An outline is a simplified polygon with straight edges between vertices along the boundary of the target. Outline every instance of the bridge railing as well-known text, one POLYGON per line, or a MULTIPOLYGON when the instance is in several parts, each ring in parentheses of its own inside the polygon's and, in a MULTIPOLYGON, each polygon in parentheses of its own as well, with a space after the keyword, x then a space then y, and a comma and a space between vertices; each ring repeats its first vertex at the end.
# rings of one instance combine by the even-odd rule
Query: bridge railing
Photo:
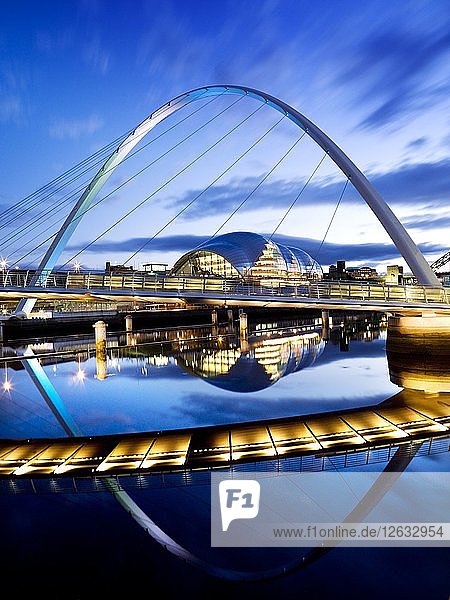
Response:
MULTIPOLYGON (((383 283, 335 281, 305 282, 294 284, 272 281, 261 282, 257 280, 247 281, 214 277, 172 276, 163 276, 141 272, 123 273, 73 272, 42 272, 35 287, 93 290, 122 290, 137 293, 142 292, 174 292, 178 294, 222 294, 226 296, 272 296, 292 298, 305 298, 329 300, 353 300, 367 303, 374 302, 431 303, 450 304, 450 289, 445 287, 431 288, 420 286, 405 286, 383 283)), ((30 288, 33 272, 2 271, 0 275, 0 286, 7 288, 30 288)))

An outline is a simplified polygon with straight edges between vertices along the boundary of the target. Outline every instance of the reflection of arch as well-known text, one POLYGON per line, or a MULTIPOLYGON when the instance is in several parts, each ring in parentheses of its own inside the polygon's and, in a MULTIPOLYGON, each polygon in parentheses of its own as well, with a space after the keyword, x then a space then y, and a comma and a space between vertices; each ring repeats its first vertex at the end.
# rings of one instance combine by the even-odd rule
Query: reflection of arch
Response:
MULTIPOLYGON (((282 113, 302 129, 326 152, 339 168, 349 179, 379 220, 416 277, 420 284, 439 287, 441 285, 435 274, 403 226, 374 187, 357 167, 331 139, 312 122, 299 112, 284 102, 266 93, 250 88, 234 85, 225 86, 206 86, 182 94, 162 106, 136 127, 133 131, 116 149, 94 177, 73 208, 47 251, 30 284, 40 283, 43 271, 53 269, 64 247, 84 214, 101 188, 117 167, 146 134, 150 132, 156 125, 175 112, 193 101, 211 96, 233 94, 246 95, 265 103, 282 113)), ((36 299, 30 298, 22 300, 17 308, 18 311, 31 312, 36 299)))
MULTIPOLYGON (((131 498, 126 491, 115 491, 112 485, 111 490, 116 500, 151 537, 166 550, 175 556, 201 571, 218 578, 235 581, 262 581, 284 577, 302 569, 319 559, 333 549, 333 546, 318 546, 304 552, 288 563, 274 568, 257 571, 241 571, 229 568, 219 567, 208 561, 201 559, 179 544, 162 530, 156 524, 131 498)), ((382 499, 419 451, 422 443, 417 442, 408 447, 400 446, 381 473, 396 473, 392 478, 378 477, 367 492, 341 523, 349 523, 361 522, 382 499)))
MULTIPOLYGON (((309 551, 302 553, 295 559, 287 564, 270 569, 266 569, 258 572, 250 571, 241 571, 219 567, 205 560, 199 558, 179 544, 163 531, 134 501, 125 490, 121 488, 116 479, 106 476, 106 486, 118 502, 147 533, 160 545, 178 558, 212 576, 229 580, 246 581, 258 581, 281 577, 303 568, 307 565, 319 559, 333 547, 316 547, 309 551)), ((422 446, 422 440, 413 440, 408 444, 399 446, 384 470, 394 472, 398 474, 386 483, 386 479, 377 479, 356 506, 346 517, 342 522, 360 522, 370 512, 389 490, 392 484, 406 468, 422 446)), ((53 405, 47 393, 44 397, 60 421, 66 421, 63 414, 64 408, 62 401, 53 405)), ((66 432, 73 435, 72 425, 66 422, 66 432)), ((39 370, 35 376, 39 380, 39 370)), ((17 446, 16 439, 13 446, 17 446)), ((49 381, 48 386, 53 387, 49 381)))

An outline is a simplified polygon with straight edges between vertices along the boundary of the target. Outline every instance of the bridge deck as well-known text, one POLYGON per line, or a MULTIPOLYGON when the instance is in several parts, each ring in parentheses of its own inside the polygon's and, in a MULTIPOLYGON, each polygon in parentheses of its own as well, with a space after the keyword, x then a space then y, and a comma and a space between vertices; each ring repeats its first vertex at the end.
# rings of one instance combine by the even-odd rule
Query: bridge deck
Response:
POLYGON ((67 476, 106 475, 130 473, 159 473, 229 466, 241 463, 296 456, 321 456, 386 447, 391 444, 399 445, 418 440, 450 436, 450 404, 435 397, 425 396, 418 400, 416 394, 410 398, 406 394, 406 401, 399 404, 394 398, 375 407, 355 409, 321 414, 227 425, 120 435, 74 438, 11 440, 0 440, 0 478, 18 478, 67 476))
POLYGON ((393 310, 416 312, 433 311, 450 312, 450 290, 444 287, 433 288, 415 285, 407 286, 360 281, 330 281, 286 283, 280 282, 253 282, 213 277, 172 276, 160 277, 138 272, 127 274, 83 273, 42 273, 40 286, 30 286, 31 273, 5 272, 0 278, 0 297, 7 299, 33 298, 90 300, 99 299, 166 303, 217 304, 289 307, 307 306, 329 308, 347 306, 352 309, 393 310))

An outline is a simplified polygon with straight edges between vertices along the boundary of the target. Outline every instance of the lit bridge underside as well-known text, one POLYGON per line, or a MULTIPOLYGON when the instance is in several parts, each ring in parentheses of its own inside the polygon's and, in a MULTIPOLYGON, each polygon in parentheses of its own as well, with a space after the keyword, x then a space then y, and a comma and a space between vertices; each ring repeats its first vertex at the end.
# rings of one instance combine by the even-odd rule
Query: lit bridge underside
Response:
POLYGON ((428 312, 448 313, 450 309, 450 291, 443 287, 406 286, 365 283, 327 282, 299 285, 284 285, 264 286, 217 278, 171 277, 158 279, 143 275, 123 275, 111 276, 87 274, 68 274, 62 282, 49 280, 46 287, 12 285, 7 276, 0 287, 0 298, 4 300, 35 298, 42 300, 107 301, 130 301, 148 303, 172 303, 198 305, 260 306, 274 308, 347 308, 353 310, 395 311, 400 313, 417 314, 428 312))
POLYGON ((165 473, 227 467, 245 463, 294 457, 315 458, 345 455, 347 466, 370 463, 370 454, 388 448, 390 453, 396 447, 418 441, 441 439, 447 451, 450 432, 450 395, 432 395, 404 390, 392 398, 376 406, 321 414, 228 425, 121 435, 48 439, 0 440, 0 479, 26 478, 106 476, 121 474, 165 473))

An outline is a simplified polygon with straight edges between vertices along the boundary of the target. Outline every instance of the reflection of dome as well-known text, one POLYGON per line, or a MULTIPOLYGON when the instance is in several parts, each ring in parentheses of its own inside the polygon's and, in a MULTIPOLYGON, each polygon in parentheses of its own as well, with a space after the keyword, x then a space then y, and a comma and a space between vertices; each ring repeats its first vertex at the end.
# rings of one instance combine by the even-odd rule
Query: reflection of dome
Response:
POLYGON ((261 338, 250 344, 250 350, 244 354, 238 349, 190 350, 177 356, 177 364, 186 370, 206 380, 217 387, 236 392, 253 392, 267 388, 284 376, 312 365, 324 350, 325 344, 317 332, 286 337, 261 338))
POLYGON ((261 235, 249 232, 233 232, 212 238, 184 255, 177 261, 172 270, 173 275, 211 275, 229 278, 237 278, 248 277, 273 280, 289 280, 302 278, 317 279, 322 277, 322 270, 319 264, 307 253, 301 249, 282 245, 267 239, 261 235))

